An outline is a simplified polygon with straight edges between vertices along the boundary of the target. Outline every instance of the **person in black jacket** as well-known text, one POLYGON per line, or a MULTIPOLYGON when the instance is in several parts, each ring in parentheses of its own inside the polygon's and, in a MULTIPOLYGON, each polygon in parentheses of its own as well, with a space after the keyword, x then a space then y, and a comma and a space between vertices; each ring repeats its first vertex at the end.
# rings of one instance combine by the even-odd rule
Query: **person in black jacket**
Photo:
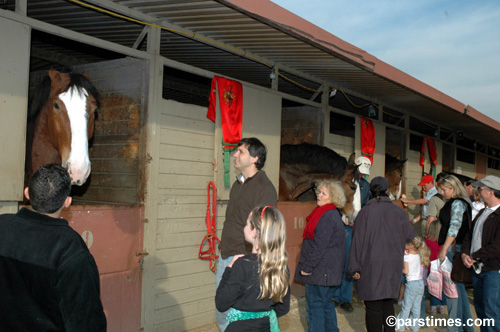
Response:
MULTIPOLYGON (((439 180, 437 184, 444 197, 447 201, 440 211, 439 216, 439 220, 442 226, 439 235, 438 244, 442 246, 437 258, 443 262, 447 257, 452 263, 455 252, 460 253, 463 240, 469 229, 471 214, 471 203, 466 190, 458 178, 450 174, 446 174, 439 180)), ((448 309, 448 317, 453 320, 460 319, 463 324, 472 321, 472 315, 464 283, 454 282, 456 286, 458 294, 458 298, 454 298, 446 297, 448 309)), ((466 325, 459 327, 455 325, 450 325, 447 327, 449 331, 472 331, 475 329, 470 325, 466 325)))
POLYGON ((397 298, 400 286, 403 267, 405 244, 411 241, 415 236, 415 231, 409 222, 403 209, 393 203, 388 196, 389 185, 386 178, 376 177, 370 182, 370 189, 372 198, 364 208, 359 213, 353 229, 353 239, 348 264, 348 272, 355 280, 354 285, 358 300, 364 300, 366 311, 365 319, 367 331, 370 332, 383 330, 387 332, 395 330, 394 325, 389 325, 388 316, 394 316, 393 299, 397 298))
POLYGON ((474 293, 474 304, 478 318, 491 318, 495 320, 493 326, 481 326, 481 331, 498 331, 500 324, 500 213, 500 177, 490 175, 472 184, 479 192, 487 207, 481 211, 475 219, 472 228, 463 240, 461 257, 466 267, 474 267, 473 277, 474 293))
POLYGON ((317 206, 306 219, 307 223, 303 235, 303 241, 300 259, 295 274, 295 280, 305 283, 306 291, 306 301, 308 328, 308 332, 338 331, 335 306, 332 300, 335 292, 342 282, 345 256, 345 234, 344 225, 339 209, 344 206, 346 200, 342 186, 339 181, 323 180, 316 184, 317 206))
POLYGON ((100 287, 98 270, 94 260, 81 236, 69 226, 67 221, 59 217, 62 209, 70 206, 72 200, 69 196, 71 188, 71 180, 67 170, 60 165, 51 164, 41 167, 32 177, 29 186, 24 192, 34 210, 23 208, 16 214, 5 214, 0 216, 0 331, 41 331, 61 332, 86 331, 101 332, 106 331, 107 324, 100 297, 100 287))

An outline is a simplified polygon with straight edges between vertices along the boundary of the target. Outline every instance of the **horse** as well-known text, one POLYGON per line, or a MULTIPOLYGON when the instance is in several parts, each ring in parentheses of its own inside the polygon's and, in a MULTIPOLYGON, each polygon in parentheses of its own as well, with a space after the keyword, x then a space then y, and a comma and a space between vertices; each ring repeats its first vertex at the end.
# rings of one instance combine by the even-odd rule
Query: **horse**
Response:
POLYGON ((391 200, 398 201, 400 200, 402 193, 402 186, 403 170, 404 164, 408 159, 400 160, 388 154, 385 154, 385 172, 384 177, 388 180, 389 186, 389 196, 391 200))
POLYGON ((60 164, 67 169, 71 178, 72 184, 81 186, 85 183, 91 171, 88 149, 88 142, 94 133, 94 123, 96 111, 99 106, 100 100, 98 92, 85 75, 76 73, 59 71, 54 69, 50 69, 47 76, 43 79, 31 98, 28 113, 27 146, 26 153, 26 171, 28 179, 37 169, 46 164, 51 163, 60 164))
POLYGON ((343 209, 343 213, 351 217, 354 211, 352 203, 353 198, 356 188, 355 179, 356 171, 358 167, 354 162, 354 152, 348 160, 329 148, 317 145, 306 143, 295 145, 286 144, 281 146, 280 159, 279 186, 279 201, 315 200, 316 199, 313 193, 314 186, 316 181, 324 179, 329 179, 338 180, 342 183, 346 197, 346 205, 343 209))

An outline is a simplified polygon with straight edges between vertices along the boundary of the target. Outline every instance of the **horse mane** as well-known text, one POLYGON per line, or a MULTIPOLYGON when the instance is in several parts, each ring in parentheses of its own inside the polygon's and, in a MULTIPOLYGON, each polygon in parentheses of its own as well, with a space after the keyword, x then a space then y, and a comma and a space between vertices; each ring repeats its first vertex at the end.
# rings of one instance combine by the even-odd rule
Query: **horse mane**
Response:
POLYGON ((101 107, 100 106, 100 96, 96 88, 89 80, 84 74, 83 74, 71 72, 69 74, 70 78, 70 82, 68 86, 68 89, 74 88, 80 91, 84 89, 95 99, 97 108, 101 107))
POLYGON ((341 176, 346 172, 347 160, 336 152, 326 147, 307 143, 302 143, 297 145, 286 144, 281 146, 280 158, 281 164, 297 164, 306 165, 309 169, 309 173, 324 173, 336 176, 336 175, 341 176))

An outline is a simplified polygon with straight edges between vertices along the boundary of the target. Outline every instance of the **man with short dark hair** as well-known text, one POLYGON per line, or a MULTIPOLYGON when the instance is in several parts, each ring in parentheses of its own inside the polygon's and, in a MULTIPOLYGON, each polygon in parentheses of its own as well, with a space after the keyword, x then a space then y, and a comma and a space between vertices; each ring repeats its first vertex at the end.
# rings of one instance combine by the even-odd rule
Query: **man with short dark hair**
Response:
POLYGON ((29 185, 24 192, 33 209, 23 208, 16 214, 5 214, 0 216, 0 331, 52 331, 56 332, 87 331, 99 332, 106 331, 106 319, 100 298, 99 274, 94 260, 81 236, 69 226, 67 221, 59 217, 63 208, 69 207, 72 201, 70 196, 71 182, 68 171, 59 165, 51 164, 41 167, 32 177, 29 185))
MULTIPOLYGON (((246 224, 247 219, 252 209, 258 206, 276 206, 277 202, 277 193, 274 186, 262 169, 264 167, 267 153, 266 148, 257 138, 243 138, 238 144, 237 151, 233 154, 235 168, 241 172, 234 183, 231 188, 229 200, 226 212, 226 217, 223 228, 221 238, 219 258, 216 279, 216 287, 218 287, 224 271, 235 255, 244 254, 251 252, 251 248, 246 246, 243 230, 246 224)), ((224 331, 228 324, 226 318, 228 312, 222 312, 216 311, 216 319, 220 329, 224 331)))
POLYGON ((478 318, 482 319, 487 318, 493 318, 495 321, 493 326, 481 326, 481 331, 500 331, 500 208, 500 177, 490 175, 472 184, 479 192, 487 207, 479 212, 474 221, 471 229, 464 239, 462 246, 462 260, 466 267, 473 267, 474 304, 478 318))

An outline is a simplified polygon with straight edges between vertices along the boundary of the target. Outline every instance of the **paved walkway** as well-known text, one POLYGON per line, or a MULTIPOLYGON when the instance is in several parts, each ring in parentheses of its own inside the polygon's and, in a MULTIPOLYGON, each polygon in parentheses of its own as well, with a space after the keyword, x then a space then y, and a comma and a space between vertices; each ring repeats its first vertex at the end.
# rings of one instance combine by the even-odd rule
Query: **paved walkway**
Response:
MULTIPOLYGON (((365 309, 362 301, 358 301, 354 295, 353 302, 354 311, 349 313, 348 313, 337 306, 337 317, 339 330, 342 332, 359 332, 366 331, 365 326, 365 309)), ((302 332, 307 331, 307 323, 305 311, 305 297, 292 302, 290 311, 286 316, 279 318, 280 331, 284 332, 302 332)), ((219 332, 218 325, 214 324, 194 330, 189 331, 191 332, 219 332)), ((472 301, 472 289, 467 289, 468 292, 473 318, 477 318, 472 301)), ((429 328, 421 328, 420 331, 425 332, 436 331, 435 327, 429 328)), ((447 319, 447 314, 442 315, 438 314, 433 317, 447 319)), ((400 307, 395 305, 396 314, 400 311, 400 307)), ((475 326, 474 331, 476 332, 480 332, 480 328, 475 326)))

